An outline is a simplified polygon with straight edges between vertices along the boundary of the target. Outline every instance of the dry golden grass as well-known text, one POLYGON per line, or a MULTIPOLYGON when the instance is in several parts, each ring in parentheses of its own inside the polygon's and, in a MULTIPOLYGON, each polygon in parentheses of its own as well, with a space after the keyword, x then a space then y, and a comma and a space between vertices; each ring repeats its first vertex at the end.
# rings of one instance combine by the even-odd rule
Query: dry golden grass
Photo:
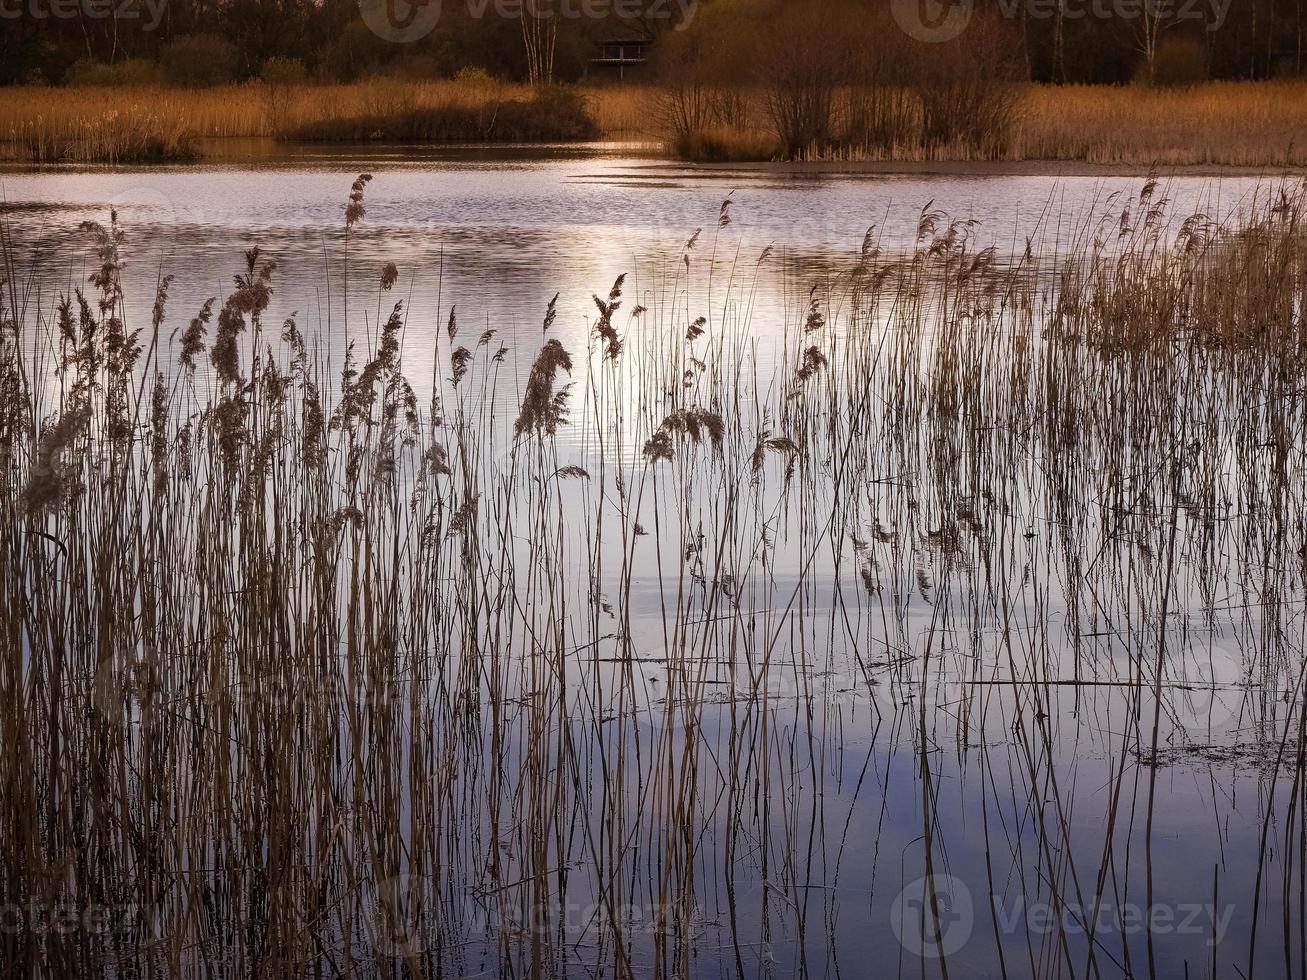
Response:
MULTIPOLYGON (((1005 149, 996 154, 952 142, 925 148, 910 130, 889 148, 861 146, 857 138, 837 139, 838 145, 812 153, 812 157, 863 160, 947 161, 980 159, 1077 161, 1142 167, 1202 166, 1275 167, 1307 165, 1307 82, 1290 81, 1245 83, 1218 82, 1185 88, 1157 88, 1097 86, 1027 86, 1016 103, 1005 149)), ((767 117, 760 92, 745 98, 747 126, 735 131, 736 143, 758 142, 758 130, 767 128, 767 117)), ((836 132, 848 127, 843 117, 852 101, 847 90, 836 97, 836 132)), ((719 126, 717 133, 729 142, 730 130, 719 126)), ((693 158, 712 160, 713 154, 693 158)))
POLYGON ((94 114, 56 118, 41 116, 14 124, 8 131, 7 153, 0 153, 0 159, 9 154, 36 163, 52 163, 72 161, 92 161, 110 163, 157 163, 190 160, 200 155, 194 132, 181 121, 160 116, 139 105, 132 105, 123 110, 110 108, 94 114))
POLYGON ((278 86, 258 82, 202 89, 181 89, 164 86, 124 87, 11 88, 0 90, 0 132, 9 133, 20 127, 42 121, 47 127, 72 126, 86 120, 115 116, 122 119, 155 119, 164 125, 185 127, 197 136, 213 138, 274 136, 280 127, 360 114, 439 105, 475 106, 498 98, 527 97, 530 89, 521 85, 452 81, 410 82, 388 79, 377 79, 355 84, 278 86))
MULTIPOLYGON (((162 125, 181 125, 200 136, 248 136, 269 134, 266 108, 262 101, 251 97, 251 86, 234 86, 208 89, 186 90, 157 86, 135 87, 6 88, 0 92, 0 130, 9 138, 26 127, 41 125, 52 131, 69 130, 92 121, 114 118, 127 121, 156 120, 162 125)), ((328 90, 323 89, 323 98, 329 98, 328 90)))
MULTIPOLYGON (((528 86, 494 81, 409 81, 382 78, 347 85, 280 85, 258 82, 204 89, 180 89, 166 86, 37 88, 0 88, 0 156, 41 161, 63 159, 123 162, 150 158, 133 148, 147 140, 170 146, 196 139, 273 137, 307 127, 327 125, 359 117, 390 117, 426 109, 479 109, 511 100, 528 101, 533 93, 528 86)), ((647 90, 598 88, 584 91, 586 103, 607 138, 653 138, 648 129, 647 90)), ((179 152, 170 158, 183 158, 192 154, 179 152)))
MULTIPOLYGON (((1185 88, 1156 88, 1097 86, 1028 86, 1017 106, 1009 144, 1002 159, 1075 161, 1141 166, 1203 166, 1274 167, 1307 165, 1307 83, 1296 81, 1272 82, 1216 82, 1185 88)), ((631 87, 600 92, 596 117, 604 131, 657 132, 657 113, 651 110, 659 93, 653 88, 631 87)), ((968 159, 974 155, 956 146, 935 147, 930 153, 905 144, 875 155, 897 160, 968 159)), ((739 134, 741 142, 758 143, 758 131, 767 125, 761 92, 744 98, 749 126, 739 134)), ((873 154, 846 151, 845 156, 868 158, 873 154)))
POLYGON ((655 86, 642 85, 612 86, 586 87, 585 93, 590 112, 608 139, 662 140, 661 128, 651 110, 659 93, 655 86))
POLYGON ((705 162, 766 161, 780 158, 784 149, 774 134, 761 128, 711 127, 692 132, 676 139, 673 145, 674 151, 679 158, 705 162))
MULTIPOLYGON (((495 82, 455 81, 420 82, 380 79, 352 84, 280 86, 258 82, 209 89, 187 90, 156 86, 108 88, 0 88, 0 156, 34 159, 152 159, 151 147, 184 147, 189 138, 272 137, 302 127, 365 115, 382 116, 437 106, 472 107, 530 96, 526 86, 495 82)), ((1005 159, 1078 161, 1141 166, 1222 165, 1255 167, 1307 165, 1307 82, 1228 83, 1223 81, 1182 89, 1087 86, 1029 88, 1021 98, 1005 159)), ((588 87, 581 91, 605 139, 668 140, 658 121, 658 88, 640 85, 588 87)), ((841 151, 851 157, 878 155, 902 160, 964 158, 955 147, 936 147, 927 153, 907 145, 886 152, 841 151)), ((752 125, 746 143, 762 146, 755 129, 766 126, 759 94, 745 97, 752 125)))
POLYGON ((1184 89, 1151 89, 1090 86, 1064 87, 1033 87, 1026 96, 1013 147, 1014 158, 1076 160, 1098 163, 1178 165, 1295 166, 1307 164, 1307 84, 1296 82, 1217 82, 1184 89))

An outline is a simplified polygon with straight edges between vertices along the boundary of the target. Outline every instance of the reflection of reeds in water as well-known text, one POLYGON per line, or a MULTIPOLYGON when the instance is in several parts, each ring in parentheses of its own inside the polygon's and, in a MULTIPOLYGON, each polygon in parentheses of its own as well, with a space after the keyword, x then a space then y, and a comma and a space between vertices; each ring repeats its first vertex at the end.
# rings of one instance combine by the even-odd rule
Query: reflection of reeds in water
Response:
MULTIPOLYGON (((3 929, 4 962, 74 973, 113 969, 202 975, 209 967, 273 974, 731 976, 818 974, 924 951, 894 946, 890 906, 902 885, 924 873, 966 880, 976 898, 975 937, 959 952, 931 925, 915 933, 942 955, 926 965, 1074 975, 1175 974, 1182 959, 1222 975, 1301 963, 1302 633, 1303 194, 1289 189, 1222 226, 1200 217, 1173 228, 1153 182, 1051 254, 976 249, 974 227, 924 208, 915 247, 891 251, 870 234, 843 274, 814 286, 767 356, 748 319, 749 275, 691 241, 647 305, 622 308, 622 279, 601 300, 589 350, 566 350, 549 307, 515 420, 494 413, 505 353, 487 333, 466 343, 451 311, 425 408, 404 376, 402 303, 334 373, 293 318, 272 326, 276 264, 252 249, 228 296, 170 331, 164 279, 147 325, 125 323, 119 225, 86 225, 98 262, 89 285, 46 313, 7 272, 0 367, 3 520, 0 802, 0 904, 108 911, 105 929, 3 929), (1200 901, 1240 903, 1240 927, 1211 948, 1125 931, 1120 910, 1195 893, 1186 868, 1203 849, 1200 901), (1219 828, 1179 859, 1154 843, 1185 809, 1171 803, 1171 764, 1208 767, 1219 828), (1013 930, 987 909, 987 896, 1038 896, 1058 914, 1050 931, 1013 930), (1231 800, 1250 779, 1260 800, 1251 821, 1231 800)), ((953 899, 928 886, 913 914, 945 922, 953 899)), ((363 178, 351 190, 350 224, 363 219, 363 178)), ((398 278, 380 268, 377 309, 398 278)))

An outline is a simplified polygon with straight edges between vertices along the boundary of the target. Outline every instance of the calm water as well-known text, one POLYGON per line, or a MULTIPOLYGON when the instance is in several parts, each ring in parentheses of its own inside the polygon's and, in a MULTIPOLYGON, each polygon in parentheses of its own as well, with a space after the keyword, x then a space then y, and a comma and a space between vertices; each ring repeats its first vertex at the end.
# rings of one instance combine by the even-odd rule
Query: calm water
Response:
MULTIPOLYGON (((921 211, 928 205, 953 220, 977 222, 970 232, 978 243, 1018 254, 1027 236, 1046 255, 1140 189, 1141 177, 997 177, 803 174, 701 169, 625 156, 621 147, 594 150, 434 152, 420 158, 370 149, 355 155, 309 149, 281 159, 185 167, 119 170, 81 168, 0 173, 0 192, 19 252, 43 272, 47 283, 82 280, 91 257, 88 236, 76 229, 84 219, 105 222, 114 207, 127 233, 124 282, 138 325, 146 322, 158 275, 176 273, 169 309, 173 324, 186 323, 208 296, 224 297, 248 247, 256 245, 279 263, 270 321, 296 312, 301 324, 340 339, 342 273, 347 253, 352 303, 375 323, 377 277, 386 262, 395 262, 402 276, 382 312, 398 297, 409 303, 405 358, 415 385, 428 383, 432 339, 454 305, 467 333, 496 328, 502 343, 536 335, 547 302, 558 293, 558 328, 570 349, 582 349, 595 312, 591 294, 604 295, 618 275, 629 275, 625 306, 653 306, 694 231, 703 229, 693 257, 701 267, 715 256, 718 283, 753 281, 760 254, 770 246, 774 251, 749 298, 752 328, 765 335, 806 305, 810 288, 856 254, 870 227, 887 251, 914 245, 921 211), (351 180, 365 170, 376 178, 366 191, 367 216, 344 244, 343 209, 351 180), (730 196, 732 225, 716 237, 720 205, 730 196)), ((1268 183, 1252 178, 1179 177, 1166 180, 1163 190, 1178 214, 1228 215, 1268 183)))
MULTIPOLYGON (((1156 769, 1141 762, 1139 737, 1154 708, 1137 681, 1156 644, 1128 590, 1143 587, 1131 553, 1074 568, 1059 548, 1057 528, 1081 519, 1080 542, 1113 538, 1087 501, 1069 508, 1043 482, 1042 445, 1004 477, 975 477, 977 487, 1005 487, 992 513, 1012 551, 995 555, 979 538, 944 555, 932 544, 965 495, 932 474, 939 432, 897 446, 894 420, 878 419, 884 447, 852 505, 859 516, 893 528, 876 597, 843 600, 859 583, 842 541, 814 547, 787 503, 755 530, 776 537, 773 577, 736 597, 769 631, 789 622, 785 653, 803 666, 775 673, 778 732, 748 726, 749 737, 774 739, 775 825, 733 827, 728 849, 712 793, 727 776, 706 771, 690 922, 696 976, 870 976, 1044 976, 1237 976, 1255 963, 1270 977, 1284 971, 1303 908, 1286 911, 1305 851, 1278 828, 1302 787, 1281 785, 1273 749, 1297 663, 1248 665, 1265 622, 1246 550, 1206 567, 1207 545, 1182 546, 1174 622, 1186 640, 1168 673, 1162 744, 1178 753, 1156 769), (794 616, 773 606, 791 595, 805 548, 822 552, 794 616), (769 851, 752 836, 778 841, 797 866, 758 867, 749 854, 769 851), (940 891, 942 929, 922 921, 928 869, 940 891), (1045 680, 1048 702, 1033 706, 1012 678, 1045 680), (1146 865, 1143 826, 1154 794, 1158 812, 1146 865)), ((512 350, 498 400, 516 406, 547 302, 559 293, 557 335, 571 351, 585 351, 596 310, 591 298, 628 273, 625 306, 710 313, 717 324, 742 323, 765 344, 806 309, 810 289, 848 265, 872 225, 887 252, 914 247, 923 206, 969 222, 975 240, 1019 256, 1027 238, 1044 259, 1139 189, 1142 178, 848 176, 695 169, 601 150, 518 157, 513 154, 301 154, 289 159, 152 170, 7 172, 0 183, 21 269, 41 274, 45 310, 58 286, 83 281, 93 262, 80 222, 116 208, 127 233, 125 287, 137 325, 145 325, 159 271, 177 275, 169 303, 171 326, 185 323, 207 296, 223 296, 251 244, 279 261, 269 325, 290 314, 344 346, 342 278, 349 276, 350 323, 375 325, 396 297, 408 302, 404 359, 423 394, 451 306, 470 335, 492 328, 512 350), (365 218, 345 240, 342 212, 350 180, 371 171, 365 218), (678 280, 687 241, 699 229, 693 290, 678 280), (375 283, 387 261, 401 269, 395 293, 379 299, 375 283), (775 275, 754 276, 763 251, 773 244, 775 275), (731 224, 718 230, 719 208, 729 196, 731 224)), ((656 737, 670 678, 662 591, 676 575, 642 565, 630 586, 644 726, 656 737)), ((1253 179, 1174 178, 1163 185, 1176 213, 1229 214, 1264 185, 1253 179)), ((580 870, 557 921, 583 976, 596 898, 580 870)), ((492 972, 493 942, 480 947, 476 911, 448 910, 450 935, 471 937, 441 963, 492 972)), ((1301 603, 1277 598, 1270 618, 1284 647, 1301 653, 1301 603)), ((727 485, 703 485, 699 499, 661 505, 712 526, 727 485)), ((708 701, 698 723, 715 759, 738 717, 708 701)), ((707 684, 748 691, 735 663, 709 668, 707 684)), ((632 878, 632 897, 652 905, 653 884, 632 878)), ((632 827, 640 823, 643 793, 626 800, 632 827)), ((635 966, 648 967, 651 953, 637 946, 635 966)), ((578 691, 594 679, 579 666, 578 691)), ((587 445, 567 444, 585 464, 587 445)))

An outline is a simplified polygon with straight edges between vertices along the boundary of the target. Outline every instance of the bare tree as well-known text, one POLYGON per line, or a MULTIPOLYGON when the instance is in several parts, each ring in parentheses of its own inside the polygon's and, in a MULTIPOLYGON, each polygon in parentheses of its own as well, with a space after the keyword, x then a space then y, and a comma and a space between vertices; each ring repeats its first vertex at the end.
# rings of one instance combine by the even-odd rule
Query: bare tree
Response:
POLYGON ((744 87, 750 79, 757 48, 757 24, 753 19, 745 20, 726 5, 713 5, 702 12, 687 29, 665 32, 654 49, 654 62, 661 90, 656 105, 661 127, 677 138, 713 127, 734 127, 747 125, 749 115, 748 99, 744 87))
POLYGON ((769 16, 760 41, 756 72, 764 91, 766 108, 776 132, 789 155, 796 156, 825 146, 831 141, 834 103, 837 90, 847 80, 849 59, 845 34, 840 28, 844 8, 817 0, 796 0, 778 5, 769 16))
POLYGON ((1136 50, 1144 59, 1149 85, 1155 81, 1156 60, 1162 32, 1178 23, 1178 0, 1142 0, 1139 16, 1131 21, 1136 50))
POLYGON ((554 60, 557 37, 557 12, 554 8, 553 0, 522 0, 521 24, 528 71, 528 79, 531 85, 551 85, 554 78, 554 60))

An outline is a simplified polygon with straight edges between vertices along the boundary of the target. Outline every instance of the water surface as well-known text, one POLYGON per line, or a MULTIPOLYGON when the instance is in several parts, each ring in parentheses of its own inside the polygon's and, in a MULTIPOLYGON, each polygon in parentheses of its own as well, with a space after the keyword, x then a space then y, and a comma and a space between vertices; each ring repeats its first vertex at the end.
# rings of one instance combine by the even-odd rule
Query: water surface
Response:
MULTIPOLYGON (((155 170, 13 170, 0 178, 18 269, 38 283, 24 322, 48 325, 54 297, 95 268, 81 221, 119 210, 129 319, 146 326, 158 276, 173 273, 165 335, 230 286, 254 244, 279 263, 265 326, 271 335, 290 314, 340 362, 348 339, 365 359, 393 302, 406 303, 403 362, 424 407, 437 391, 449 420, 484 419, 483 552, 455 595, 402 600, 435 612, 394 643, 405 704, 396 742, 368 727, 368 772, 395 774, 406 845, 423 832, 409 806, 433 790, 409 753, 418 742, 460 774, 437 792, 440 907, 401 930, 347 930, 346 906, 376 925, 378 893, 333 895, 324 945, 400 976, 416 956, 430 973, 606 974, 617 962, 608 930, 614 897, 644 927, 628 929, 633 975, 772 976, 1007 976, 1266 976, 1303 963, 1303 846, 1301 758, 1302 566, 1301 407, 1272 384, 1246 404, 1221 363, 1176 357, 1149 391, 1120 360, 1086 358, 1062 407, 1057 384, 1029 395, 1017 356, 1040 375, 1045 308, 962 315, 975 330, 955 354, 973 373, 975 403, 951 413, 932 312, 910 322, 895 304, 859 306, 849 278, 869 228, 885 257, 910 252, 957 222, 973 256, 992 243, 1003 264, 1030 260, 1051 287, 1062 251, 1139 222, 1141 178, 841 175, 696 168, 626 156, 611 148, 577 152, 323 152, 155 170), (556 336, 575 356, 573 424, 533 463, 507 434, 556 294, 556 336), (701 397, 739 425, 720 453, 649 466, 640 449, 668 406, 701 397), (608 365, 591 330, 601 297, 623 273, 623 359, 608 365), (751 468, 749 439, 786 434, 812 450, 792 482, 779 452, 751 468), (794 379, 800 341, 843 353, 812 389, 794 379), (491 722, 461 700, 499 669, 504 713, 491 722), (573 655, 541 679, 537 632, 558 625, 573 655), (365 218, 346 234, 342 213, 350 180, 370 171, 365 218), (478 661, 498 615, 510 623, 503 668, 478 661), (459 343, 476 349, 471 374, 455 386, 449 356, 459 343), (482 609, 475 600, 496 581, 522 605, 482 609), (556 691, 571 707, 537 722, 539 691, 556 691), (542 961, 529 920, 540 913, 552 945, 542 961), (554 491, 561 464, 586 467, 588 476, 554 491), (1173 485, 1158 475, 1178 445, 1186 455, 1173 485), (390 294, 376 284, 390 261, 401 274, 390 294), (507 816, 494 828, 481 802, 489 796, 507 816), (682 342, 699 315, 706 338, 682 342)), ((1262 180, 1163 179, 1171 215, 1226 214, 1250 204, 1262 180)), ((168 887, 152 899, 164 928, 199 935, 196 892, 168 887)), ((325 814, 314 839, 358 857, 340 829, 383 792, 353 782, 355 809, 325 814)), ((264 843, 224 838, 225 881, 248 884, 233 858, 264 843)), ((201 942, 242 965, 259 962, 244 940, 201 942)), ((406 901, 423 887, 405 855, 397 860, 406 901)), ((465 575, 457 541, 446 543, 441 573, 465 575)), ((189 679, 208 669, 178 656, 189 679)))

